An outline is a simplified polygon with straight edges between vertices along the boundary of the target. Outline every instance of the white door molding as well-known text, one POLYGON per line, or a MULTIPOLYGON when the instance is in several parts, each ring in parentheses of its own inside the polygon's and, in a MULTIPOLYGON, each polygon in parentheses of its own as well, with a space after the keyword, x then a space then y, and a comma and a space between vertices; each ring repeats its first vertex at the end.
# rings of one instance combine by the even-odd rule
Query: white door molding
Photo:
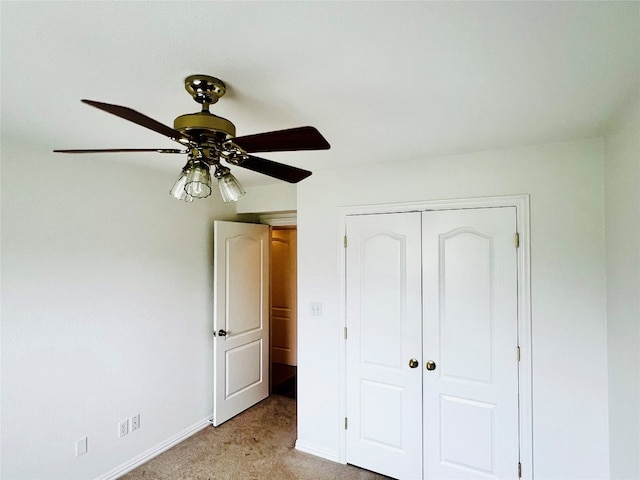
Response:
POLYGON ((260 223, 272 226, 297 226, 297 211, 286 211, 273 213, 263 214, 259 216, 260 223))
MULTIPOLYGON (((520 430, 520 456, 522 467, 522 478, 533 479, 533 440, 532 371, 531 304, 530 255, 530 215, 529 194, 456 199, 338 207, 340 227, 337 242, 339 249, 339 276, 338 280, 340 288, 339 303, 339 313, 341 320, 335 333, 339 341, 340 368, 339 377, 340 418, 346 417, 346 343, 344 339, 344 328, 346 324, 346 312, 345 295, 346 291, 345 248, 343 248, 346 229, 347 216, 417 211, 446 210, 478 208, 505 207, 512 206, 516 208, 516 221, 519 238, 519 246, 517 254, 518 268, 518 339, 520 350, 519 376, 520 380, 519 392, 520 410, 519 426, 520 430)), ((339 437, 339 461, 346 464, 346 431, 341 429, 339 437)))

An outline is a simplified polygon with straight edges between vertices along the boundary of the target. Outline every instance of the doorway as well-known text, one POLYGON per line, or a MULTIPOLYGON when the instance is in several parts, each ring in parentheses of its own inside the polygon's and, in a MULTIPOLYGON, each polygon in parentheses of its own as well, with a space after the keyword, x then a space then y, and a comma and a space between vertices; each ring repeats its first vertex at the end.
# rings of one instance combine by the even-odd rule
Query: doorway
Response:
POLYGON ((271 227, 270 247, 271 251, 271 308, 270 312, 271 320, 271 392, 277 394, 296 399, 297 393, 297 230, 295 225, 271 227))

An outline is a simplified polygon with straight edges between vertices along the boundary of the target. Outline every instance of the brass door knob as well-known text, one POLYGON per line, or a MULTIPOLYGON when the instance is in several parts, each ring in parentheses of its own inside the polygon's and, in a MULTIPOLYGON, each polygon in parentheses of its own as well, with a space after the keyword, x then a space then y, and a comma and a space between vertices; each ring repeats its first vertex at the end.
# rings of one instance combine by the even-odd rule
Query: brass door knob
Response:
POLYGON ((432 361, 427 361, 426 365, 426 369, 430 371, 432 371, 436 369, 436 363, 432 361))
POLYGON ((419 364, 418 360, 414 358, 413 358, 409 360, 409 367, 412 368, 417 368, 419 364))

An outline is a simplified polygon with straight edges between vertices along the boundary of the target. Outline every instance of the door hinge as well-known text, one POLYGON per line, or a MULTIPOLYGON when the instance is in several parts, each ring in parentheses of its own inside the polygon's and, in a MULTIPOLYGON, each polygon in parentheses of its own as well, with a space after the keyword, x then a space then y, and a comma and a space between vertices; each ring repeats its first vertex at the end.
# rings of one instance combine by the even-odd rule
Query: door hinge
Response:
POLYGON ((517 231, 514 236, 514 243, 516 248, 519 248, 520 244, 520 239, 519 234, 517 231))
POLYGON ((518 478, 521 478, 522 476, 522 466, 520 462, 518 464, 518 478))
POLYGON ((345 235, 343 240, 344 246, 344 248, 347 248, 347 236, 345 235))
POLYGON ((347 332, 347 327, 344 327, 344 339, 347 340, 348 333, 347 332))
POLYGON ((519 363, 521 359, 521 355, 520 348, 518 345, 517 350, 517 360, 519 363))
POLYGON ((348 426, 348 420, 346 416, 344 419, 344 429, 347 430, 348 426))

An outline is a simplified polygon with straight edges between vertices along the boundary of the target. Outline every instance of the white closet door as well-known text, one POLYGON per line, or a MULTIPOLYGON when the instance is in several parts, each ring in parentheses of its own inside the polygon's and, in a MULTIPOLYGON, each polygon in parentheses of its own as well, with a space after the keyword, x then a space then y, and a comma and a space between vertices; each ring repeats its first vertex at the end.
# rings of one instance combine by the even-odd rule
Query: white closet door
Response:
POLYGON ((420 212, 356 216, 347 218, 348 247, 346 252, 347 360, 347 462, 399 479, 419 479, 422 475, 422 400, 421 395, 422 372, 420 366, 409 367, 410 359, 421 359, 421 277, 420 212))
POLYGON ((514 236, 516 229, 515 207, 423 212, 423 243, 424 381, 424 479, 458 479, 517 478, 519 457, 518 416, 517 303, 517 263, 514 236), (424 365, 429 360, 435 364, 435 370, 425 370, 424 365))

